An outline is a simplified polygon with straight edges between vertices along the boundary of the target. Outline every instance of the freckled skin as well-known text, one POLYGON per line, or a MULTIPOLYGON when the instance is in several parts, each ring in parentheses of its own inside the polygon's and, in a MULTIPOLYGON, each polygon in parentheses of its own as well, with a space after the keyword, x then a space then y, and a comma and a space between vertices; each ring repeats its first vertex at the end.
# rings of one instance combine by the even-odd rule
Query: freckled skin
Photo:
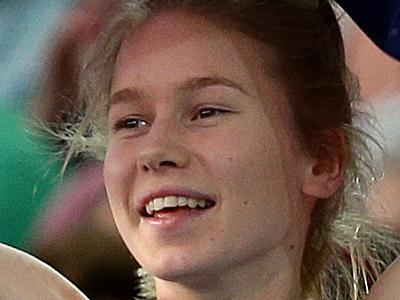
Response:
MULTIPOLYGON (((131 252, 142 266, 157 277, 157 291, 163 291, 168 282, 188 283, 196 281, 199 287, 211 282, 211 274, 215 274, 219 292, 223 291, 224 283, 240 276, 249 276, 249 283, 255 283, 254 274, 264 274, 256 279, 263 282, 280 272, 298 272, 302 253, 289 251, 290 244, 295 243, 300 250, 303 246, 311 207, 303 205, 301 189, 308 160, 290 124, 285 90, 271 78, 267 78, 259 66, 265 64, 261 59, 261 48, 258 42, 236 32, 230 32, 200 18, 174 12, 159 15, 142 26, 125 40, 118 55, 112 86, 112 94, 129 87, 139 88, 147 97, 141 104, 117 103, 109 109, 109 127, 129 115, 138 115, 150 124, 137 134, 131 129, 110 132, 104 172, 107 191, 114 217, 121 236, 131 252), (162 234, 146 224, 132 208, 132 200, 163 184, 176 185, 195 189, 216 195, 216 205, 205 214, 190 223, 178 233, 162 234), (243 93, 224 86, 216 86, 203 89, 193 96, 183 100, 176 96, 176 89, 189 79, 216 73, 238 83, 247 92, 243 93), (215 106, 224 108, 230 112, 203 119, 193 119, 198 106, 215 106), (174 161, 170 166, 158 167, 161 160, 174 161)), ((281 279, 278 285, 285 284, 281 279)))

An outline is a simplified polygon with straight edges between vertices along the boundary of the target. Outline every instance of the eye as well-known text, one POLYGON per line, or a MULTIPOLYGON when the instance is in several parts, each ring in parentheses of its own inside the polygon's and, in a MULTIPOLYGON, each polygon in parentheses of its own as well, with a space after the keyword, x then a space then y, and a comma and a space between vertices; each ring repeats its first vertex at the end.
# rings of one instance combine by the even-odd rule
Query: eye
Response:
POLYGON ((193 122, 195 120, 209 118, 224 114, 230 112, 227 110, 218 108, 206 107, 207 108, 202 108, 198 110, 196 114, 192 119, 193 122))
POLYGON ((137 117, 128 117, 117 121, 117 122, 114 126, 114 130, 127 129, 138 129, 142 127, 148 126, 148 123, 144 120, 137 117))

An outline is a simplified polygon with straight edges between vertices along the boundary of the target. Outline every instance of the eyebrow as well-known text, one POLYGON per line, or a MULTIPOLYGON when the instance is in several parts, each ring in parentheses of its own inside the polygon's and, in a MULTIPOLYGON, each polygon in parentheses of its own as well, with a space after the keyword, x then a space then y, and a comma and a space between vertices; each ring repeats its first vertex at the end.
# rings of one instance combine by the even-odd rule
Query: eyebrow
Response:
POLYGON ((130 88, 126 88, 116 92, 112 94, 107 105, 107 110, 109 110, 111 106, 118 103, 133 102, 140 102, 144 100, 145 96, 139 89, 132 87, 130 88))
MULTIPOLYGON (((178 95, 186 95, 197 91, 210 86, 223 86, 238 90, 240 92, 246 95, 250 94, 240 85, 234 81, 222 76, 212 75, 208 76, 200 77, 195 77, 188 80, 181 85, 175 90, 178 95)), ((118 103, 135 101, 139 102, 143 101, 145 97, 145 93, 139 89, 134 87, 130 87, 121 90, 111 95, 108 105, 108 109, 113 105, 118 103)))
POLYGON ((178 94, 184 94, 189 92, 193 92, 209 86, 224 86, 235 89, 247 95, 249 94, 244 88, 234 81, 224 77, 215 75, 213 76, 199 77, 195 77, 185 82, 182 86, 178 88, 178 94))

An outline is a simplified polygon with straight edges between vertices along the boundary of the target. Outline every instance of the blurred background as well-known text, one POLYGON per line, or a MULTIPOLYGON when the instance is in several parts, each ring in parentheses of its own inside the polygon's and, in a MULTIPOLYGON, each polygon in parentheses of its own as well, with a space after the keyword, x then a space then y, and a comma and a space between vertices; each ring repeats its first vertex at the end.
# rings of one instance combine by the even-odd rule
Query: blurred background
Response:
POLYGON ((136 282, 135 272, 137 265, 123 244, 114 225, 105 194, 101 164, 82 157, 75 157, 63 176, 61 172, 64 157, 59 154, 64 145, 41 128, 40 124, 44 122, 54 129, 67 120, 77 106, 77 82, 83 63, 83 55, 118 8, 118 0, 63 0, 43 1, 19 0, 15 1, 0 1, 0 97, 0 196, 0 241, 31 253, 53 266, 72 281, 91 299, 134 299, 136 282))
MULTIPOLYGON (((62 157, 56 154, 64 145, 28 124, 44 121, 55 128, 69 117, 76 106, 77 81, 82 65, 83 54, 118 8, 118 1, 108 0, 34 0, 0 1, 0 130, 0 241, 32 253, 56 268, 69 278, 92 299, 132 299, 136 279, 134 275, 137 264, 125 248, 115 229, 105 196, 101 163, 78 157, 74 159, 65 176, 61 179, 62 157)), ((345 40, 349 67, 360 79, 362 97, 375 113, 385 140, 384 170, 385 176, 374 189, 369 205, 371 215, 382 219, 400 229, 400 63, 384 53, 373 44, 347 16, 341 19, 345 40)))

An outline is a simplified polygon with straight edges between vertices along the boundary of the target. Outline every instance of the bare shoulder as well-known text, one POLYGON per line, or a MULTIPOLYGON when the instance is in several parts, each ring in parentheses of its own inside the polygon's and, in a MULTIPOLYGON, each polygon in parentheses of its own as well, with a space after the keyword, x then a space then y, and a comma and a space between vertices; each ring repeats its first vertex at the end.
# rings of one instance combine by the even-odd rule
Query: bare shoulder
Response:
POLYGON ((400 295, 400 258, 398 258, 383 274, 380 279, 376 282, 366 300, 388 300, 399 299, 400 295))

